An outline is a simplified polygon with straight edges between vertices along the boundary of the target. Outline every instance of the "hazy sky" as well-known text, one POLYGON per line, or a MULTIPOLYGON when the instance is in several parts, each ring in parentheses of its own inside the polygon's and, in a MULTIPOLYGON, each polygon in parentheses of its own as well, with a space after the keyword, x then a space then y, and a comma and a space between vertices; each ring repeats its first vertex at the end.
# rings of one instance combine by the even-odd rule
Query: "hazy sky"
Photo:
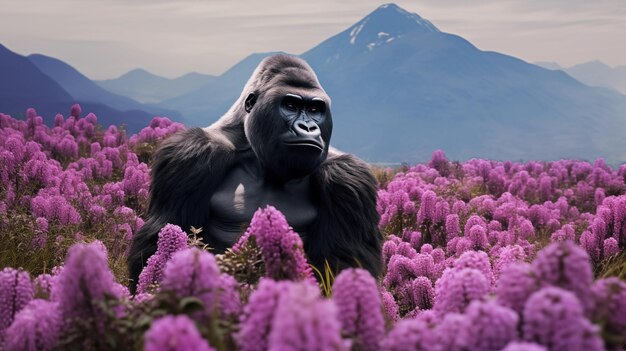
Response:
MULTIPOLYGON (((384 2, 365 0, 335 1, 331 0, 301 1, 267 0, 187 0, 179 1, 157 0, 0 0, 0 43, 21 54, 41 53, 62 59, 93 79, 114 78, 134 68, 144 68, 156 74, 173 77, 192 71, 219 74, 252 52, 284 51, 296 54, 302 53, 329 37, 347 28, 384 2)), ((566 66, 597 59, 613 66, 626 65, 626 0, 491 0, 479 1, 457 0, 398 0, 398 5, 429 20, 442 31, 460 35, 481 49, 505 53, 530 61, 554 61, 566 66)))

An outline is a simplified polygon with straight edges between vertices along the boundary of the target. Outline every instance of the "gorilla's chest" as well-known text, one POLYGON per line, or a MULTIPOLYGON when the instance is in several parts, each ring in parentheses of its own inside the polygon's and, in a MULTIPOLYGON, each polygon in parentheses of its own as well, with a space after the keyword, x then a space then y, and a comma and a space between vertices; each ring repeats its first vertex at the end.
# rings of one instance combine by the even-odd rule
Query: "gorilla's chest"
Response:
POLYGON ((242 167, 238 166, 229 172, 210 199, 210 215, 209 227, 205 229, 205 237, 209 235, 207 242, 213 245, 218 253, 236 243, 245 225, 249 223, 255 211, 268 205, 274 206, 284 214, 289 224, 295 231, 304 236, 307 230, 317 217, 317 209, 311 198, 310 187, 310 181, 308 177, 296 181, 292 181, 280 187, 270 186, 253 176, 242 167))

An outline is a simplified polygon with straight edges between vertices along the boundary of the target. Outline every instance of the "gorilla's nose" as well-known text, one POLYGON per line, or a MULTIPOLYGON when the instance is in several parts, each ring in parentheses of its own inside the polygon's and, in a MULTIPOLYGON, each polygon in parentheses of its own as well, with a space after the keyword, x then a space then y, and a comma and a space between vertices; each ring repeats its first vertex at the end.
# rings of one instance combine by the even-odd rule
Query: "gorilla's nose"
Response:
POLYGON ((316 123, 314 121, 308 120, 310 121, 298 121, 295 126, 296 132, 298 132, 298 134, 304 135, 308 137, 316 137, 320 135, 320 130, 316 123))

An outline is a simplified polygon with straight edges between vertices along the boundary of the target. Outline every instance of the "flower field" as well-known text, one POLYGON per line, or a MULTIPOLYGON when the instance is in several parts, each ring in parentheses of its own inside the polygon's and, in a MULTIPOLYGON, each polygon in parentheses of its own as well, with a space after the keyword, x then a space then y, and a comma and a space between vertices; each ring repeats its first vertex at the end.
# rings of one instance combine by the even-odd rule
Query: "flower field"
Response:
POLYGON ((384 273, 378 280, 360 268, 345 270, 337 274, 309 266, 300 236, 291 229, 282 214, 271 206, 258 210, 238 243, 223 255, 213 255, 199 238, 200 229, 166 225, 158 235, 158 248, 140 275, 137 294, 132 297, 127 288, 126 258, 133 235, 142 226, 148 200, 150 157, 160 141, 185 127, 158 116, 137 135, 127 135, 123 128, 99 126, 95 114, 83 114, 78 104, 73 106, 68 117, 57 115, 51 128, 30 108, 24 121, 0 114, 0 350, 243 350, 323 350, 530 351, 623 350, 626 344, 626 167, 612 168, 603 161, 503 162, 475 159, 462 163, 448 161, 442 151, 435 151, 429 163, 390 169, 372 168, 379 182, 377 210, 385 240, 383 247, 384 273))

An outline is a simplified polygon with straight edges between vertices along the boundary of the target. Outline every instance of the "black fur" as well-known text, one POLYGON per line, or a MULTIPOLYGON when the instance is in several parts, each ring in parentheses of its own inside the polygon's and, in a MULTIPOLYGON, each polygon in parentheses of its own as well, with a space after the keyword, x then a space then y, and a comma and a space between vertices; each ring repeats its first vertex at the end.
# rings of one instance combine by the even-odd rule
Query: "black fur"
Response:
MULTIPOLYGON (((175 224, 187 231, 192 227, 206 227, 210 217, 209 200, 225 175, 238 161, 238 151, 250 149, 244 126, 246 112, 244 108, 246 97, 253 92, 259 101, 272 98, 269 88, 278 85, 294 87, 313 87, 322 90, 311 68, 301 59, 285 55, 276 55, 263 60, 245 87, 240 98, 219 121, 207 128, 194 128, 183 131, 165 140, 154 155, 151 173, 150 202, 146 223, 134 237, 128 261, 131 292, 135 290, 138 277, 147 260, 156 250, 158 231, 167 223, 175 224)), ((354 156, 330 149, 326 159, 311 176, 313 192, 319 205, 317 220, 307 233, 304 245, 311 262, 322 271, 325 259, 335 271, 348 267, 363 267, 378 277, 381 272, 381 247, 382 237, 378 229, 379 216, 376 210, 376 182, 367 165, 354 156)), ((211 237, 205 237, 205 242, 211 245, 211 237)))

